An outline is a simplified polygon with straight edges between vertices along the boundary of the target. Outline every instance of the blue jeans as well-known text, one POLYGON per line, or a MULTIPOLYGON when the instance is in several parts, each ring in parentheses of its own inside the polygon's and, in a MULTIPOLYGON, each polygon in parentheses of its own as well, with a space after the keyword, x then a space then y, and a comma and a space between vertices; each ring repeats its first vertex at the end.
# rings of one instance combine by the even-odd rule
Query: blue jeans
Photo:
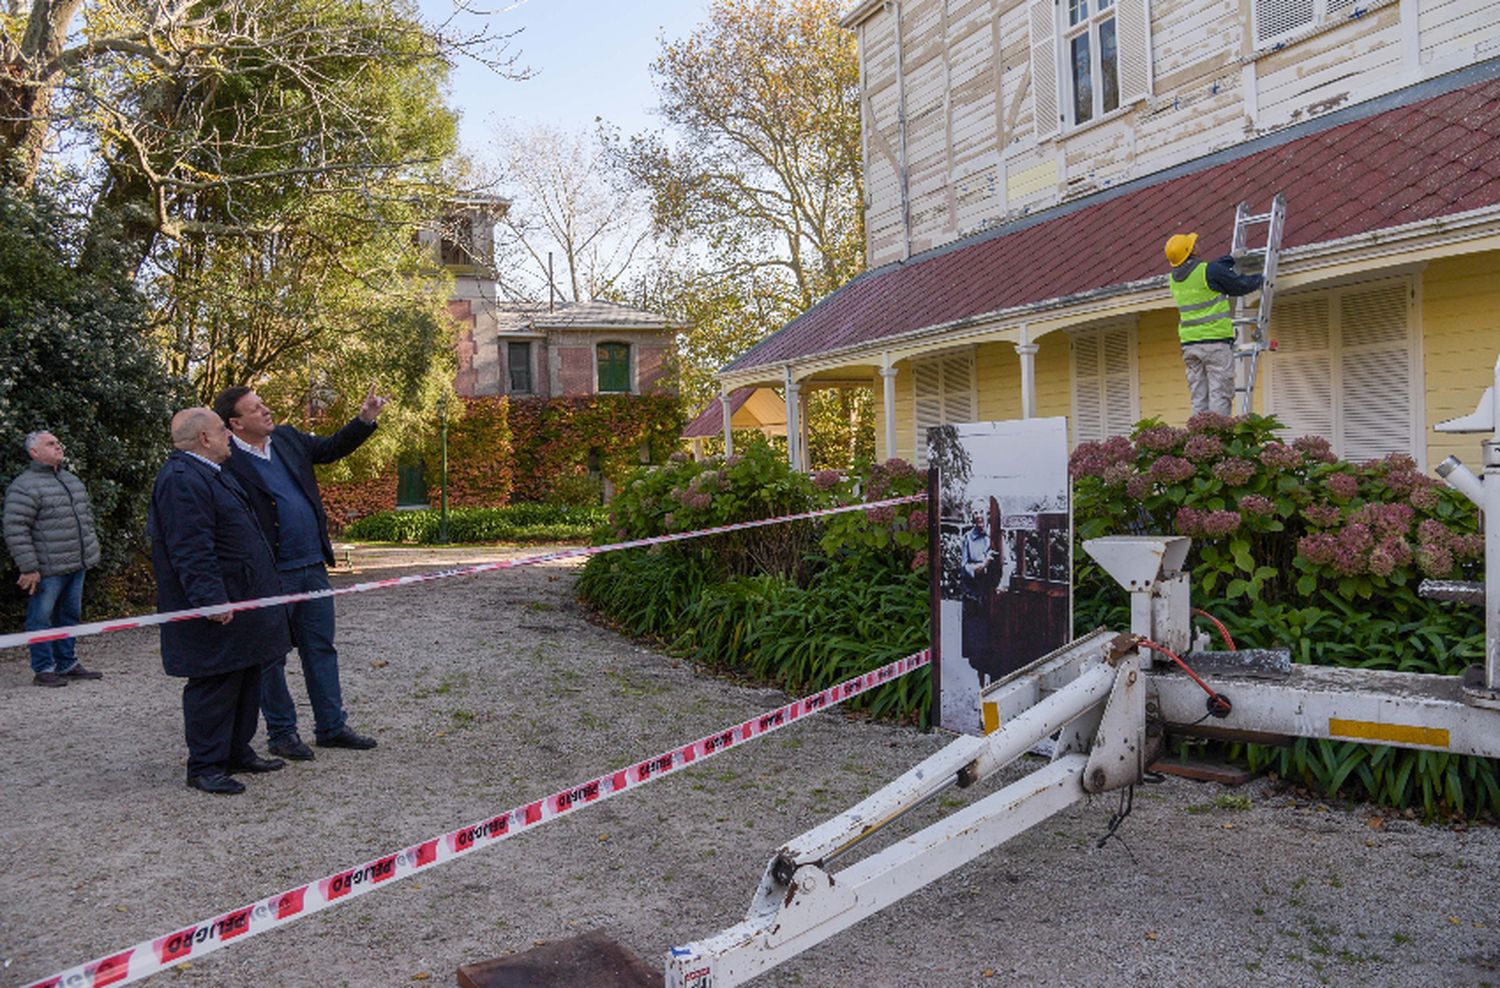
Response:
MULTIPOLYGON (((293 638, 296 644, 314 716, 316 738, 322 740, 343 731, 346 719, 342 703, 335 643, 335 605, 331 596, 289 605, 293 638)), ((264 668, 261 678, 261 707, 266 722, 268 741, 274 744, 289 739, 297 733, 296 709, 288 688, 284 662, 276 662, 264 668)), ((324 564, 317 563, 306 567, 280 572, 282 593, 296 593, 328 589, 330 585, 324 564)))
MULTIPOLYGON (((39 584, 28 600, 24 629, 29 632, 79 624, 81 617, 81 605, 85 571, 81 569, 68 574, 41 577, 39 584)), ((70 670, 77 664, 74 637, 53 641, 29 645, 33 673, 53 672, 61 674, 70 670)))

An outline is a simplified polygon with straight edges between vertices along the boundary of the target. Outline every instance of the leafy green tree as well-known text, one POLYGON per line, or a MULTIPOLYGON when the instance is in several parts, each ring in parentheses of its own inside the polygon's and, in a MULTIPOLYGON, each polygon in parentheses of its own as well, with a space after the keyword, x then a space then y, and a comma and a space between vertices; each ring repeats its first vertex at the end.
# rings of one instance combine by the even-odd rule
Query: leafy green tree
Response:
MULTIPOLYGON (((664 277, 643 294, 658 299, 656 307, 692 325, 680 345, 683 394, 692 409, 719 392, 713 375, 725 364, 847 282, 863 268, 862 161, 859 135, 858 64, 854 36, 837 24, 843 5, 835 0, 715 0, 705 21, 686 39, 667 42, 653 67, 660 95, 660 115, 671 131, 611 140, 619 162, 649 194, 657 230, 698 251, 687 275, 664 277)), ((870 393, 814 393, 809 408, 812 466, 836 466, 874 453, 870 393)))
POLYGON ((667 43, 653 67, 660 95, 660 115, 679 137, 675 142, 660 134, 639 135, 618 146, 624 164, 651 194, 654 218, 660 230, 706 239, 721 275, 757 271, 770 274, 801 312, 849 279, 863 267, 862 184, 857 54, 853 35, 837 25, 841 4, 836 0, 715 0, 705 23, 686 39, 667 43))
POLYGON ((105 260, 139 276, 176 373, 188 377, 203 400, 229 384, 251 384, 264 392, 285 419, 344 412, 373 376, 404 405, 421 400, 417 414, 389 414, 367 457, 399 446, 404 430, 430 415, 451 347, 443 312, 448 287, 415 234, 442 215, 455 190, 445 171, 455 145, 455 119, 441 99, 451 60, 472 55, 507 73, 504 39, 424 24, 411 0, 185 0, 148 4, 119 0, 34 0, 0 22, 0 109, 0 161, 0 185, 66 190, 91 217, 77 263, 93 270, 105 260))
MULTIPOLYGON (((79 475, 89 490, 99 529, 105 575, 121 572, 143 545, 144 512, 154 475, 170 448, 167 429, 171 411, 190 402, 184 382, 172 377, 151 338, 147 308, 131 282, 113 264, 86 271, 73 264, 83 241, 85 224, 40 195, 20 195, 0 187, 0 327, 0 456, 0 471, 6 484, 29 463, 22 440, 29 431, 45 429, 56 434, 66 447, 68 467, 79 475)), ((8 620, 17 616, 22 602, 8 593, 0 610, 8 620)), ((11 587, 15 569, 7 554, 0 565, 0 584, 11 587)), ((90 595, 97 597, 106 584, 93 580, 90 595)))

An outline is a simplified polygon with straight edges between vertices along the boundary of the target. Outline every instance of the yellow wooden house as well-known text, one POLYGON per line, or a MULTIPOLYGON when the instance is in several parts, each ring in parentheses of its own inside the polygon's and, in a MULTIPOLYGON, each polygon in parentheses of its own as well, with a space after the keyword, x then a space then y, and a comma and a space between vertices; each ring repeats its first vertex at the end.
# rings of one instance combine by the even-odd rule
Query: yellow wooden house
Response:
POLYGON ((1201 257, 1227 252, 1237 202, 1262 212, 1279 191, 1289 204, 1271 332, 1278 350, 1264 358, 1253 404, 1297 432, 1325 435, 1341 456, 1359 460, 1404 451, 1429 468, 1451 452, 1476 462, 1477 438, 1431 432, 1435 422, 1472 411, 1500 352, 1500 4, 1482 0, 865 0, 843 20, 860 38, 868 270, 720 371, 725 397, 742 388, 775 389, 786 397, 790 455, 801 463, 807 391, 824 386, 875 388, 877 453, 924 461, 926 429, 946 422, 1066 415, 1073 443, 1120 433, 1145 416, 1183 423, 1189 406, 1162 246, 1174 232, 1198 232, 1201 257))

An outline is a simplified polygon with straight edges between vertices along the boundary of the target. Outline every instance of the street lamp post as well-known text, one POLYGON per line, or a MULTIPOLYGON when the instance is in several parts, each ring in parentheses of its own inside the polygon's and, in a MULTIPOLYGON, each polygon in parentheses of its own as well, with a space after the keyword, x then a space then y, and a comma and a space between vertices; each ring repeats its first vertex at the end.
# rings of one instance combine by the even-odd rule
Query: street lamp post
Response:
POLYGON ((449 530, 448 489, 448 454, 447 437, 448 433, 447 416, 448 399, 446 394, 440 396, 438 408, 440 417, 441 455, 440 496, 440 523, 436 542, 446 544, 450 541, 449 530))

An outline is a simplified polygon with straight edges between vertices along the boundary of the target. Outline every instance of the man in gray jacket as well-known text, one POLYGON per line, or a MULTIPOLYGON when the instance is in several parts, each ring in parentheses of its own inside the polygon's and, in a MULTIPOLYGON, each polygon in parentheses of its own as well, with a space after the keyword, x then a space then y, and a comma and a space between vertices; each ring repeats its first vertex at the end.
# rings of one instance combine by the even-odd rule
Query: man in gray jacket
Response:
MULTIPOLYGON (((3 535, 7 547, 20 573, 17 585, 29 595, 25 626, 27 632, 79 624, 85 571, 99 563, 100 551, 88 494, 77 477, 63 468, 64 448, 57 438, 46 430, 27 434, 25 444, 32 462, 6 489, 3 511, 3 535)), ((60 688, 72 681, 103 678, 101 673, 85 669, 76 659, 73 637, 30 645, 34 685, 60 688)))

